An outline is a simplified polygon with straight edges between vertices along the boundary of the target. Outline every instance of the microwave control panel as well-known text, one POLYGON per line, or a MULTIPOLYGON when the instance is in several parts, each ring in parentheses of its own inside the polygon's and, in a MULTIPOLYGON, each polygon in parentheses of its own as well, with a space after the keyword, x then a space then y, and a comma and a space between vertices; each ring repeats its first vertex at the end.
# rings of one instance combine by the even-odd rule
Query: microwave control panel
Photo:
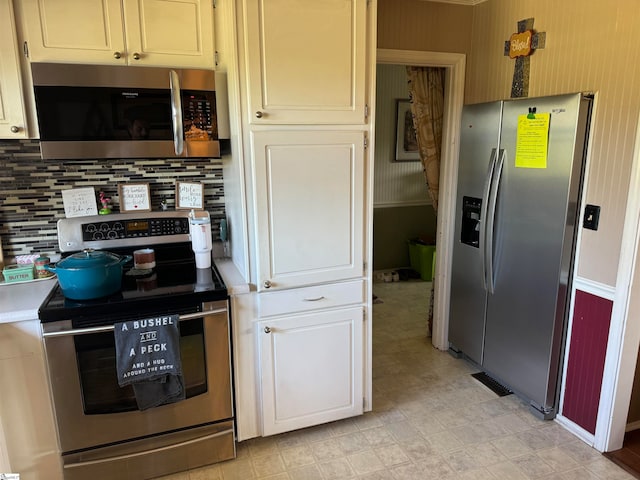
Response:
POLYGON ((185 139, 191 141, 205 141, 218 138, 218 134, 216 126, 215 97, 215 92, 183 91, 182 100, 183 119, 185 139))

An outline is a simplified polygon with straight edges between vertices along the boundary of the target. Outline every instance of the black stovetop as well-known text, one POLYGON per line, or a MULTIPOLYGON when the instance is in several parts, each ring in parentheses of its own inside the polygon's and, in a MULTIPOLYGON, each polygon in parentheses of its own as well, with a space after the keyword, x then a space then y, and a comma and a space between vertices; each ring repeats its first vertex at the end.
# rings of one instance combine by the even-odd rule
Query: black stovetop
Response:
MULTIPOLYGON (((39 317, 42 322, 65 320, 72 320, 74 327, 101 325, 148 315, 195 313, 201 311, 201 303, 229 298, 226 287, 214 265, 208 269, 197 269, 192 251, 189 244, 153 246, 156 253, 156 267, 150 272, 144 275, 133 275, 133 262, 125 263, 121 290, 113 295, 96 299, 79 301, 65 298, 59 285, 55 287, 39 308, 39 317)), ((131 254, 131 249, 110 249, 109 251, 122 255, 131 254)))

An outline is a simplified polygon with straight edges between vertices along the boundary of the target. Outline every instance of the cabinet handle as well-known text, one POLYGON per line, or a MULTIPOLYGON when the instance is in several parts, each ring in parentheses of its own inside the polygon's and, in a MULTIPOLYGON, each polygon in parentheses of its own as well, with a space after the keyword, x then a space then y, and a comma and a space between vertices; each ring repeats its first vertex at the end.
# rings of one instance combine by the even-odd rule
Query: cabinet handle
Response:
POLYGON ((310 298, 304 298, 303 301, 312 302, 323 300, 326 297, 322 296, 318 296, 320 297, 310 298))
POLYGON ((271 331, 270 327, 266 326, 264 328, 264 333, 268 334, 272 332, 271 331))
POLYGON ((257 111, 255 115, 257 119, 258 118, 259 119, 263 117, 263 112, 259 111, 257 111))
POLYGON ((141 56, 139 53, 135 52, 132 56, 134 60, 138 60, 142 57, 141 56))
POLYGON ((121 52, 117 51, 115 53, 114 51, 113 57, 116 59, 120 59, 122 55, 121 52))
POLYGON ((10 131, 13 133, 18 133, 20 131, 20 127, 14 125, 10 127, 10 131))
POLYGON ((263 285, 265 289, 271 288, 272 284, 269 280, 266 280, 263 285))

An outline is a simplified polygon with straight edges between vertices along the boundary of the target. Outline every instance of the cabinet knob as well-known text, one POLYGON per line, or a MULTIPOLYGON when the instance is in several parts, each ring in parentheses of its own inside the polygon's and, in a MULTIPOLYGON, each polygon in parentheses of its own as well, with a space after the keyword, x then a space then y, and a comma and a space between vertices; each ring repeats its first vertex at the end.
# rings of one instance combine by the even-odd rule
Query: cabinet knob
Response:
POLYGON ((265 289, 271 288, 272 284, 269 280, 266 280, 263 285, 265 289))
POLYGON ((135 52, 132 56, 134 60, 138 60, 142 57, 141 56, 139 53, 135 52))
POLYGON ((18 133, 20 131, 20 127, 14 125, 10 127, 10 131, 13 133, 18 133))
POLYGON ((270 327, 266 326, 264 328, 264 333, 268 334, 272 332, 271 331, 270 327))
POLYGON ((257 111, 255 115, 257 119, 258 118, 259 119, 263 117, 263 112, 259 111, 257 111))
POLYGON ((120 59, 122 55, 121 52, 117 51, 115 53, 114 51, 113 57, 116 59, 120 59))

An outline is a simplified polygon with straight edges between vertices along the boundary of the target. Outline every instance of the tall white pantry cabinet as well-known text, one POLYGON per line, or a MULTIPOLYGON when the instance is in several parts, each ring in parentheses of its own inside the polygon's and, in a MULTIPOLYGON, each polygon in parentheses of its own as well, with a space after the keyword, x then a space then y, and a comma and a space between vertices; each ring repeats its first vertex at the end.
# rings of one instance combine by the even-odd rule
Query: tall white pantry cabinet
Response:
POLYGON ((367 265, 370 254, 370 169, 372 153, 371 90, 375 59, 375 0, 326 0, 310 2, 295 0, 236 0, 241 111, 246 187, 249 206, 248 231, 251 283, 255 285, 255 315, 251 327, 255 348, 255 391, 258 408, 256 419, 258 434, 269 435, 358 415, 371 408, 371 275, 367 265))

